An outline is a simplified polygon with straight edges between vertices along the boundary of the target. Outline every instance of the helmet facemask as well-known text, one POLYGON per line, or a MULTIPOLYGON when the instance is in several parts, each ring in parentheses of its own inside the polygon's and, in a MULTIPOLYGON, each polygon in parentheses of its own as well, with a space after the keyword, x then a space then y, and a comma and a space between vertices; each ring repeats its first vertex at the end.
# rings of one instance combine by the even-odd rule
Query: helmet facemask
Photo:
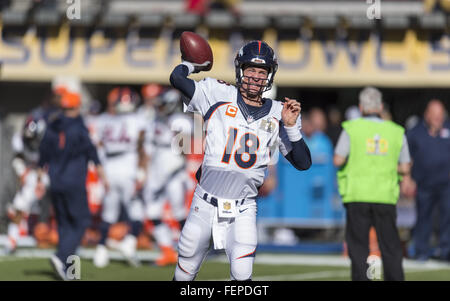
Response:
POLYGON ((235 60, 236 84, 238 88, 249 95, 261 97, 264 92, 268 91, 272 88, 274 77, 278 67, 277 59, 271 47, 267 43, 260 41, 251 41, 241 48, 237 54, 235 60), (251 85, 260 87, 259 91, 256 94, 247 88, 243 88, 252 77, 244 76, 244 71, 249 67, 265 68, 268 72, 267 77, 264 81, 264 85, 259 82, 263 80, 259 77, 253 79, 251 85), (243 81, 247 78, 246 82, 243 81))
POLYGON ((272 88, 273 80, 273 73, 268 66, 254 65, 250 65, 246 64, 239 68, 239 75, 236 82, 239 89, 243 90, 247 95, 255 97, 260 96, 265 92, 272 88), (268 73, 266 78, 247 76, 244 75, 244 70, 251 67, 254 67, 266 69, 268 73), (256 93, 250 90, 250 86, 256 86, 260 88, 258 92, 256 93), (246 86, 246 88, 243 87, 246 86))

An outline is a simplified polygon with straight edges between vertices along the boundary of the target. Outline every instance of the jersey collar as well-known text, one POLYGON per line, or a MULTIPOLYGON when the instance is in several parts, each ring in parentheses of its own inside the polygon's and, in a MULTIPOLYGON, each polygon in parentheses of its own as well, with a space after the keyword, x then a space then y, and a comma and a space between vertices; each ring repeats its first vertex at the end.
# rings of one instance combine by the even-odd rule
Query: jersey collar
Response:
POLYGON ((248 107, 250 107, 244 101, 239 91, 237 93, 237 103, 241 112, 246 120, 249 124, 262 118, 269 114, 270 111, 272 106, 272 100, 267 98, 263 98, 263 105, 255 110, 250 111, 248 107))

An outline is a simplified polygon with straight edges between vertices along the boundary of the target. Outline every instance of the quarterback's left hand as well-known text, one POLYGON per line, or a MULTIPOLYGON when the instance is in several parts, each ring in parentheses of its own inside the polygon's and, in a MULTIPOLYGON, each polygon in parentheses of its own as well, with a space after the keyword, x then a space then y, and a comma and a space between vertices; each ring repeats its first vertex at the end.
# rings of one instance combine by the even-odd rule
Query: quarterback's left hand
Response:
POLYGON ((301 104, 297 100, 288 98, 289 97, 285 97, 285 100, 281 114, 282 120, 285 126, 290 127, 294 126, 296 124, 299 114, 300 116, 301 110, 301 104))

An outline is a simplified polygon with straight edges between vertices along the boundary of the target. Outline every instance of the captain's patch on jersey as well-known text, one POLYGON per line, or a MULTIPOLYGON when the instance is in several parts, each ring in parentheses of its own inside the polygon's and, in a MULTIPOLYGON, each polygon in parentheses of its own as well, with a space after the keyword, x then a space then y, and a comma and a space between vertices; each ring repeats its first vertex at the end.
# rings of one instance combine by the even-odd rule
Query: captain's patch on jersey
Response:
POLYGON ((236 116, 237 112, 237 107, 230 105, 228 105, 226 111, 226 115, 234 118, 236 116))
POLYGON ((260 124, 260 129, 267 132, 272 133, 276 125, 275 124, 275 123, 268 119, 266 120, 262 120, 260 124))

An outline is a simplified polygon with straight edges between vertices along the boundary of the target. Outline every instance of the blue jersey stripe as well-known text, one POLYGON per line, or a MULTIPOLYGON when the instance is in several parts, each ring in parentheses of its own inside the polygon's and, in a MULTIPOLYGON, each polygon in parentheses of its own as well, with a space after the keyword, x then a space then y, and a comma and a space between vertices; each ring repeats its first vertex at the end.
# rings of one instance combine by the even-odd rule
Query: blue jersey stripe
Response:
POLYGON ((210 119, 210 118, 217 108, 222 105, 227 104, 232 102, 217 102, 212 106, 210 107, 204 116, 204 118, 203 118, 205 122, 210 119))

